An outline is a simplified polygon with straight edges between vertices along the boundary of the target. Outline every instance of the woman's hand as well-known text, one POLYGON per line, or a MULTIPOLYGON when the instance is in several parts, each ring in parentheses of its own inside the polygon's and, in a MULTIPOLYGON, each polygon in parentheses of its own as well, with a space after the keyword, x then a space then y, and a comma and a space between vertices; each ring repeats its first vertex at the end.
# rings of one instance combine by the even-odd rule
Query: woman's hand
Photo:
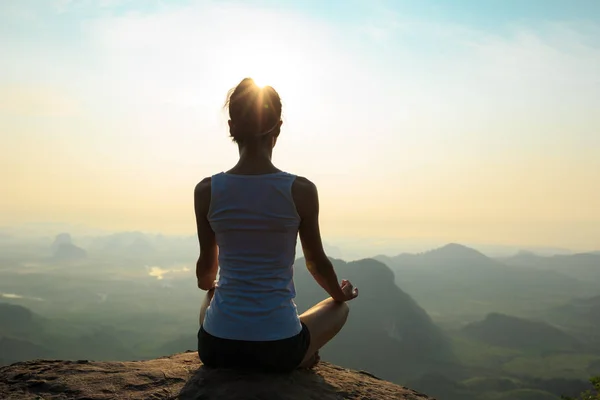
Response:
POLYGON ((358 296, 358 288, 355 288, 349 280, 344 279, 341 284, 340 286, 346 298, 346 301, 350 301, 358 296))

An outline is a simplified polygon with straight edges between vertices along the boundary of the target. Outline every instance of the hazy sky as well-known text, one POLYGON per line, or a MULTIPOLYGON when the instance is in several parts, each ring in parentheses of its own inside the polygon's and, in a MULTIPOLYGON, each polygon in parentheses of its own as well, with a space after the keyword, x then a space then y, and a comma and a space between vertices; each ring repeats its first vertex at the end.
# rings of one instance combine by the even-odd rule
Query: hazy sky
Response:
POLYGON ((237 158, 237 148, 229 141, 222 105, 227 91, 246 75, 276 87, 284 101, 284 128, 273 159, 279 167, 311 178, 321 191, 323 233, 327 239, 347 237, 434 239, 445 241, 562 246, 581 250, 600 249, 600 1, 516 0, 298 1, 0 0, 0 181, 0 226, 42 221, 78 223, 105 229, 179 233, 194 233, 192 190, 201 177, 230 168, 237 158))

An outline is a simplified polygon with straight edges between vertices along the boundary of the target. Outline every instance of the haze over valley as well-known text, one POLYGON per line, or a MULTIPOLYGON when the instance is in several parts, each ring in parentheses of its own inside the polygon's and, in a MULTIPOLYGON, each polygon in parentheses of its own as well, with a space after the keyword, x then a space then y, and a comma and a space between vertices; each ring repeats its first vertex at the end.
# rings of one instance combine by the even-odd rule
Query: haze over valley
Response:
MULTIPOLYGON (((351 261, 333 258, 340 278, 348 278, 361 289, 361 299, 351 304, 352 317, 338 338, 323 349, 323 359, 351 368, 367 370, 381 377, 445 399, 558 399, 561 394, 575 395, 588 387, 587 378, 600 372, 600 253, 537 255, 528 251, 502 257, 489 257, 475 249, 454 242, 425 252, 382 255, 351 261)), ((197 289, 193 269, 198 247, 195 236, 157 235, 131 232, 78 236, 63 231, 53 237, 16 235, 13 228, 10 235, 6 229, 0 240, 0 362, 4 364, 35 358, 115 360, 148 359, 196 348, 197 315, 203 292, 197 289)), ((300 252, 295 269, 298 308, 301 312, 326 295, 307 272, 300 252)))

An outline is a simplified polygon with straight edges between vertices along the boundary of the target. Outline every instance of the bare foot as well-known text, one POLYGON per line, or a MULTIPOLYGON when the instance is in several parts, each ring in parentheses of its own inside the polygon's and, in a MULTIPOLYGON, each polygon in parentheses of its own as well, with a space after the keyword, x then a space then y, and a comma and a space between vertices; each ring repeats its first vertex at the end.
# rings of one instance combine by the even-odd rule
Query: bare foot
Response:
POLYGON ((315 367, 318 363, 320 360, 320 356, 318 350, 316 353, 312 355, 310 359, 309 359, 304 363, 300 367, 300 369, 311 369, 315 367))
POLYGON ((312 368, 314 367, 319 363, 321 359, 318 351, 314 354, 313 358, 313 362, 311 366, 308 368, 312 368))

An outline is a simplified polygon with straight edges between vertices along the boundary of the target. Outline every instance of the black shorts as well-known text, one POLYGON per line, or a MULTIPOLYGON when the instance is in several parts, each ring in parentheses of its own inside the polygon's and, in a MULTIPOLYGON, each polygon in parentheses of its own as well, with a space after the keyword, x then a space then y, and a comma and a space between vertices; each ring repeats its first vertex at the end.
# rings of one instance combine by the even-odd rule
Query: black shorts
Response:
POLYGON ((306 325, 302 322, 302 329, 300 333, 290 338, 272 341, 249 341, 225 339, 216 337, 210 334, 201 326, 198 333, 198 354, 200 359, 205 366, 219 368, 250 369, 272 372, 290 372, 299 366, 307 352, 310 342, 310 333, 306 325))

